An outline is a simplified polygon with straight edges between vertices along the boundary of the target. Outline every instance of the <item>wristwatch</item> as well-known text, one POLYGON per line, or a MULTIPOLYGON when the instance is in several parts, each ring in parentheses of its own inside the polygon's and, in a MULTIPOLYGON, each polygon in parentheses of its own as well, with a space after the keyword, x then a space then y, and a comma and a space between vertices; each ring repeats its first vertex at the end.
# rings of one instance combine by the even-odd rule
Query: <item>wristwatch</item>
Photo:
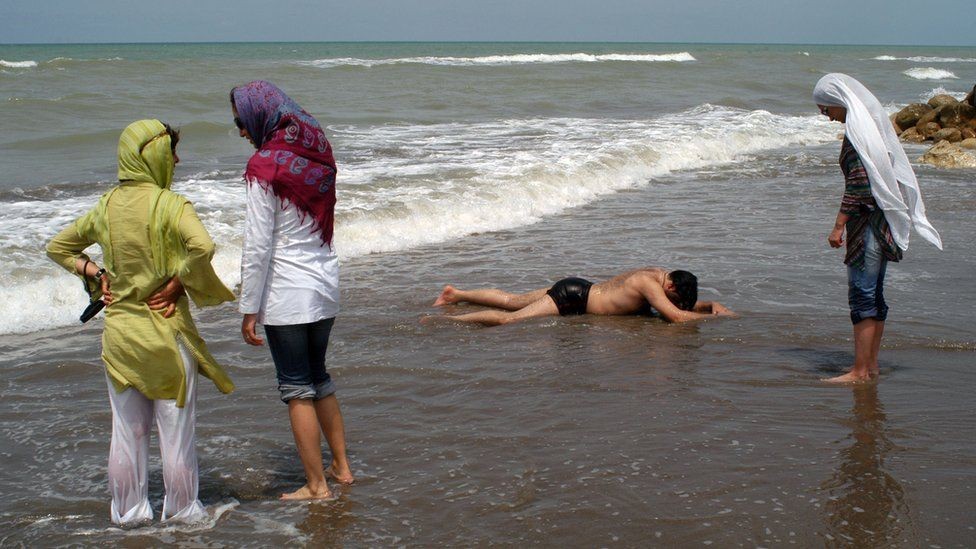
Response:
POLYGON ((100 268, 92 277, 93 279, 100 282, 102 277, 106 272, 105 268, 100 268))

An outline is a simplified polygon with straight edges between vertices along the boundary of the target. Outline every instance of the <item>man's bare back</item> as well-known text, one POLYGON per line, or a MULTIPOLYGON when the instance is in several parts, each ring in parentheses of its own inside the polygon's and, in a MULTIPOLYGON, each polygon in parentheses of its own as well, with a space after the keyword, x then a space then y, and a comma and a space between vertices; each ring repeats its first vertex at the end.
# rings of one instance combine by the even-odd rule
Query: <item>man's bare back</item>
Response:
POLYGON ((629 315, 642 314, 652 308, 658 311, 664 319, 670 322, 682 322, 718 316, 732 316, 732 312, 717 302, 697 302, 697 278, 685 271, 671 271, 658 267, 645 267, 620 274, 604 282, 593 284, 581 279, 572 278, 559 281, 552 288, 544 288, 521 294, 515 294, 496 289, 463 290, 447 285, 433 305, 440 306, 464 302, 489 306, 499 310, 488 310, 448 317, 453 320, 494 325, 512 323, 530 318, 583 313, 604 315, 629 315), (688 296, 689 286, 693 293, 688 296))
POLYGON ((657 284, 663 288, 667 271, 657 267, 645 267, 620 274, 604 282, 596 283, 591 287, 587 307, 587 313, 605 315, 628 315, 641 314, 647 311, 652 306, 645 297, 648 291, 647 284, 657 284))

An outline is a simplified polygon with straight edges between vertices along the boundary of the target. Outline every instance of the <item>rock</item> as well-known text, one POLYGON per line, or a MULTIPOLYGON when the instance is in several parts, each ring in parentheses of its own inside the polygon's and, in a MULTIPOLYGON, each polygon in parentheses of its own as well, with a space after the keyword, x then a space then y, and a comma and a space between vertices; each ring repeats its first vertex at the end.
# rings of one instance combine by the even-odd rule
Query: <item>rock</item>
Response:
POLYGON ((928 100, 928 105, 935 109, 937 109, 945 105, 949 105, 959 103, 954 97, 946 94, 939 94, 934 96, 928 100))
POLYGON ((967 104, 957 102, 957 103, 943 106, 938 109, 938 121, 943 128, 951 128, 949 127, 959 128, 971 126, 976 122, 976 108, 967 104))
POLYGON ((976 168, 976 155, 966 150, 962 149, 959 145, 950 143, 947 141, 942 141, 933 146, 922 156, 916 161, 927 163, 937 167, 948 168, 976 168))
POLYGON ((916 127, 919 134, 925 139, 929 139, 936 133, 942 129, 937 122, 929 122, 927 123, 916 127))
POLYGON ((966 139, 976 138, 976 131, 973 130, 968 128, 965 128, 961 130, 961 135, 963 139, 963 141, 968 140, 966 139))
POLYGON ((900 110, 894 117, 894 122, 898 127, 907 129, 916 125, 921 117, 934 109, 928 105, 920 103, 913 103, 900 110))
POLYGON ((933 109, 922 115, 916 124, 916 127, 920 133, 924 134, 923 128, 928 124, 933 122, 937 124, 938 115, 939 111, 937 109, 933 109))
POLYGON ((948 141, 951 143, 956 143, 962 140, 961 131, 957 128, 945 128, 938 131, 932 135, 933 142, 938 143, 942 141, 948 141))
POLYGON ((891 123, 896 134, 896 135, 900 134, 903 130, 898 124, 896 121, 896 114, 892 113, 889 117, 889 119, 891 123))
POLYGON ((925 141, 925 137, 921 135, 915 127, 911 127, 900 134, 900 138, 904 141, 915 143, 920 143, 925 141))
POLYGON ((958 144, 962 148, 976 150, 976 137, 972 137, 965 139, 958 144))

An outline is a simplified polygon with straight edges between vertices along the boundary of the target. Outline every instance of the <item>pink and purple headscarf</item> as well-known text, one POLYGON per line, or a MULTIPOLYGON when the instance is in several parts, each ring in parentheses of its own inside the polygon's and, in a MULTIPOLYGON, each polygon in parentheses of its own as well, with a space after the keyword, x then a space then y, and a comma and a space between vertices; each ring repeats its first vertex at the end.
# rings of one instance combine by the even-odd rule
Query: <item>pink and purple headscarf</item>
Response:
POLYGON ((270 189, 285 206, 294 205, 303 216, 311 216, 323 243, 332 244, 334 222, 336 166, 330 145, 319 123, 281 90, 270 82, 259 80, 234 88, 230 93, 239 118, 258 149, 248 162, 244 176, 248 184, 258 183, 263 189, 270 189))

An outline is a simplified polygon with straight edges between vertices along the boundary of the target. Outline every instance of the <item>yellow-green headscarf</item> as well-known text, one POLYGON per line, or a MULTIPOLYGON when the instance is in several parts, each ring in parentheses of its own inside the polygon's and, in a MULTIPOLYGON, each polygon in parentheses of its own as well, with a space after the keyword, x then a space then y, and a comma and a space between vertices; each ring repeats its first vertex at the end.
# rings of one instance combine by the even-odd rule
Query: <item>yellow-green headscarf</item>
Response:
POLYGON ((162 189, 170 189, 175 165, 171 147, 171 139, 164 126, 159 120, 140 120, 129 125, 121 134, 118 147, 118 181, 140 181, 153 182, 162 189))
MULTIPOLYGON (((178 223, 183 207, 188 201, 181 196, 170 191, 175 165, 170 136, 161 121, 147 119, 131 123, 121 134, 118 147, 118 177, 121 183, 132 182, 151 182, 159 187, 150 204, 150 239, 155 272, 161 276, 179 275, 186 252, 178 232, 178 223)), ((98 243, 110 243, 107 207, 114 189, 101 197, 98 205, 78 222, 79 234, 91 234, 98 243)), ((114 271, 111 246, 103 246, 104 263, 110 272, 114 271)))

